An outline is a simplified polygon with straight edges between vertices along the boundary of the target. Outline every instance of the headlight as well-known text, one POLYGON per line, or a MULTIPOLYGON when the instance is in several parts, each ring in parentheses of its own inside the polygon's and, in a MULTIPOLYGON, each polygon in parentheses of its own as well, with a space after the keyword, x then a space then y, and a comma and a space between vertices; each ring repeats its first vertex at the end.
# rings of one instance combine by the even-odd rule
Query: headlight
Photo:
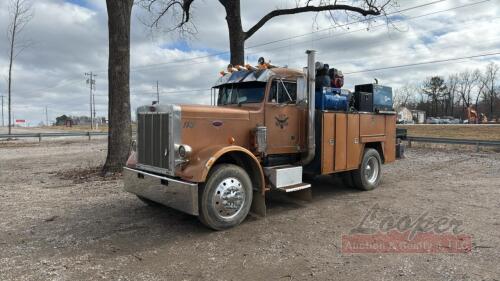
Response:
POLYGON ((187 158, 191 155, 191 151, 192 151, 191 147, 187 145, 180 145, 178 149, 178 153, 181 158, 187 158))

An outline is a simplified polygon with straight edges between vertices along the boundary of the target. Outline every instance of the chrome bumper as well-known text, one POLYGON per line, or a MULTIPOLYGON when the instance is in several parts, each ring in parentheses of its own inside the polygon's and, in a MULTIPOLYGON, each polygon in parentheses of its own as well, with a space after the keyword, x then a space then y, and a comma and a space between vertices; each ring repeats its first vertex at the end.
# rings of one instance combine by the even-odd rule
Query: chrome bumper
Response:
POLYGON ((194 183, 186 182, 166 177, 153 174, 139 170, 124 167, 123 171, 124 181, 124 189, 129 192, 178 210, 193 215, 198 215, 198 184, 194 183))

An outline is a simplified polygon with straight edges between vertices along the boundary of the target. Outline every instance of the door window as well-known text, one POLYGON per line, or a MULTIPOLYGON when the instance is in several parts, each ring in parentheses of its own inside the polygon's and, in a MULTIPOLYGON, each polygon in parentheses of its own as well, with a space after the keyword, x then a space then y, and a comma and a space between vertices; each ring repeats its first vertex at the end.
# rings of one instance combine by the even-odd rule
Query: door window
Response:
POLYGON ((285 81, 278 79, 273 81, 271 85, 269 98, 268 101, 272 103, 295 103, 297 99, 297 82, 285 81))

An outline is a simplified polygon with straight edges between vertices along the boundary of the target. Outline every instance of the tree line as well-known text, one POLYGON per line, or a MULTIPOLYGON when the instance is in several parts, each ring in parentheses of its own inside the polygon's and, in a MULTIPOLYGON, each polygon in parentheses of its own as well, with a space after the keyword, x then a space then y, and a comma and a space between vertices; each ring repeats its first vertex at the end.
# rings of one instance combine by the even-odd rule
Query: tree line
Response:
POLYGON ((461 72, 453 73, 446 77, 436 75, 427 78, 423 81, 419 83, 408 83, 401 87, 395 90, 394 101, 395 107, 405 107, 425 111, 427 116, 437 117, 450 116, 464 119, 466 116, 466 109, 470 107, 480 113, 484 113, 490 120, 500 118, 500 67, 495 63, 491 62, 483 69, 468 69, 461 72))

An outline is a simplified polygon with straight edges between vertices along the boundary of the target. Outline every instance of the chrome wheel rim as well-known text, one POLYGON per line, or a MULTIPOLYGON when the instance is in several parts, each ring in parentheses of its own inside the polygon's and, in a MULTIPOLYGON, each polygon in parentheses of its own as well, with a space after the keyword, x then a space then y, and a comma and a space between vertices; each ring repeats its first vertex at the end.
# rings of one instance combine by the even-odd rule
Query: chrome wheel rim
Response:
POLYGON ((243 208, 246 198, 245 190, 242 183, 238 179, 233 177, 229 177, 221 181, 215 190, 214 195, 212 200, 212 204, 218 216, 223 219, 230 219, 236 217, 243 208))
POLYGON ((370 157, 366 163, 365 168, 365 178, 368 183, 373 184, 375 183, 378 178, 380 168, 379 163, 375 157, 370 157))

